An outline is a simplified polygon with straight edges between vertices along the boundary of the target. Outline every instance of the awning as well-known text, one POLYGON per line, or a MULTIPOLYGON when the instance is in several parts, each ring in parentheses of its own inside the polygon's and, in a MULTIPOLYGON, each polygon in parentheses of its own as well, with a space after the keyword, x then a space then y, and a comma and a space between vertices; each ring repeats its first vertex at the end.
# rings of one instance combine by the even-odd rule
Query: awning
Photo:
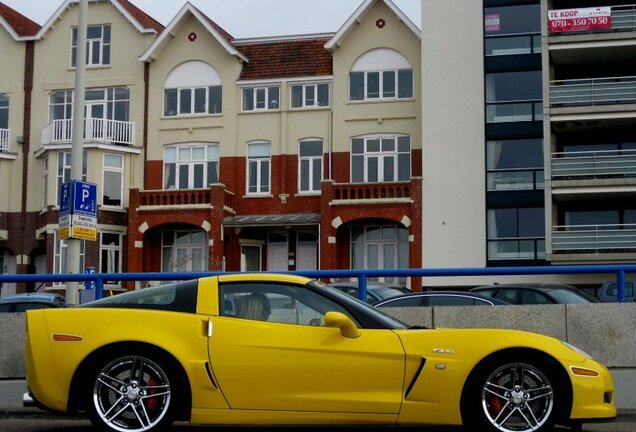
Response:
POLYGON ((224 218, 222 223, 224 227, 242 227, 273 226, 288 226, 311 225, 316 225, 320 224, 320 213, 299 213, 297 214, 257 215, 240 215, 224 218))

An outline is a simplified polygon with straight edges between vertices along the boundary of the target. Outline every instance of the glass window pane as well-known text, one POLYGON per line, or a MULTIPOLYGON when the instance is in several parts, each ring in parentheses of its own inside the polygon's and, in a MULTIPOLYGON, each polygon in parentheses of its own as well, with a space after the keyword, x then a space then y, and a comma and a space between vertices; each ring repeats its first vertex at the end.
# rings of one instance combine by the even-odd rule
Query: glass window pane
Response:
POLYGON ((318 106, 329 106, 329 85, 327 84, 319 84, 318 87, 318 106))
POLYGON ((206 154, 207 147, 202 147, 198 146, 192 148, 192 160, 199 161, 207 160, 206 159, 206 154))
POLYGON ((196 113, 207 113, 206 104, 206 92, 207 92, 205 88, 198 88, 193 91, 195 92, 194 111, 196 113))
POLYGON ((122 195, 122 173, 118 172, 106 171, 104 174, 104 184, 102 188, 103 198, 103 205, 119 206, 123 203, 121 201, 122 195))
POLYGON ((398 181, 409 181, 411 177, 411 171, 410 153, 404 154, 398 154, 398 181))
POLYGON ((280 102, 279 93, 279 88, 277 87, 269 87, 268 90, 268 109, 278 109, 279 107, 280 102))
POLYGON ((269 192, 269 161, 263 161, 261 164, 261 185, 260 192, 269 192))
POLYGON ((382 181, 389 182, 395 181, 394 158, 392 157, 383 157, 383 176, 382 181))
POLYGON ((248 157, 269 157, 270 153, 270 143, 252 143, 248 145, 248 157))
POLYGON ((309 191, 309 179, 310 159, 304 159, 300 161, 300 191, 309 191))
POLYGON ((179 183, 178 187, 181 189, 184 189, 189 187, 189 165, 180 165, 178 166, 179 178, 179 183))
POLYGON ((307 85, 309 86, 305 86, 305 105, 310 106, 314 106, 315 104, 315 87, 312 85, 307 85))
POLYGON ((349 85, 350 89, 350 100, 364 100, 364 72, 351 72, 350 77, 350 81, 349 85))
POLYGON ((354 182, 359 183, 364 181, 364 156, 352 156, 352 164, 351 181, 354 182))
POLYGON ((413 73, 411 69, 406 69, 404 70, 398 70, 398 98, 413 98, 413 73))
POLYGON ((213 86, 208 88, 210 93, 209 100, 208 113, 215 114, 222 113, 222 86, 213 86))
POLYGON ((168 116, 172 116, 177 114, 177 89, 166 89, 164 93, 164 115, 168 116))
POLYGON ((193 183, 192 187, 197 188, 202 188, 205 186, 204 183, 204 165, 202 164, 195 164, 193 167, 193 183))
POLYGON ((376 157, 371 157, 367 159, 367 181, 370 182, 378 182, 378 158, 376 157))
POLYGON ((541 29, 540 4, 535 4, 509 6, 489 7, 484 9, 485 23, 485 33, 488 35, 526 33, 539 33, 541 29))
POLYGON ((384 71, 382 76, 383 80, 383 98, 391 98, 395 97, 395 71, 384 71))
POLYGON ((262 88, 258 88, 260 89, 255 89, 256 95, 256 99, 255 108, 258 109, 264 109, 265 107, 265 102, 266 90, 262 88))
POLYGON ((187 114, 191 113, 192 107, 191 108, 192 102, 192 89, 181 89, 179 92, 180 102, 179 106, 181 114, 187 114))
POLYGON ((300 156, 322 156, 322 141, 304 141, 300 143, 300 156))
POLYGON ((380 150, 380 146, 381 140, 379 139, 371 139, 367 140, 367 152, 379 152, 380 150))
POLYGON ((253 110, 254 108, 254 104, 253 100, 254 96, 254 89, 243 89, 243 110, 248 111, 253 110))
POLYGON ((545 220, 544 209, 542 208, 520 208, 518 218, 519 222, 518 237, 544 237, 545 233, 545 226, 544 222, 545 220))
POLYGON ((123 158, 121 155, 105 154, 104 157, 104 167, 122 168, 123 166, 123 158))
POLYGON ((380 91, 379 87, 380 83, 379 72, 368 72, 367 75, 367 98, 372 99, 380 97, 380 91))
POLYGON ((356 139, 352 139, 352 154, 363 154, 364 152, 364 139, 360 138, 354 138, 356 139))
POLYGON ((312 172, 312 190, 316 191, 320 191, 320 185, 322 177, 322 158, 316 158, 312 160, 313 167, 312 172))
POLYGON ((516 72, 510 72, 490 73, 486 75, 486 94, 487 102, 519 101, 536 100, 542 98, 542 80, 541 71, 518 71, 516 72))
POLYGON ((102 49, 102 64, 107 65, 111 64, 110 63, 110 54, 111 50, 110 49, 110 45, 104 45, 102 49))
POLYGON ((211 184, 215 184, 219 182, 218 175, 218 162, 216 161, 211 161, 207 163, 207 181, 208 185, 211 184))
POLYGON ((294 108, 298 108, 303 106, 302 101, 302 86, 298 85, 291 87, 291 107, 294 108))

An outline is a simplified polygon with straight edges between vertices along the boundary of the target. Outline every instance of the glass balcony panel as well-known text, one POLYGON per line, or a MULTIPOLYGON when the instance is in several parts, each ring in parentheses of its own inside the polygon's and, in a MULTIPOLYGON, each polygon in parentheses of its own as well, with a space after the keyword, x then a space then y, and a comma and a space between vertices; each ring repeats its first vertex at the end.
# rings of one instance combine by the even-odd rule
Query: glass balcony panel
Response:
POLYGON ((488 240, 488 260, 532 260, 545 258, 545 241, 542 239, 507 239, 503 240, 488 240))
POLYGON ((524 36, 496 37, 487 38, 485 44, 486 56, 516 55, 523 54, 528 54, 532 53, 532 45, 533 41, 531 36, 522 35, 524 36))
POLYGON ((555 226, 553 229, 553 252, 569 252, 574 253, 579 252, 591 252, 595 253, 602 252, 610 252, 632 250, 636 250, 636 225, 632 224, 613 224, 609 225, 583 225, 555 226))
POLYGON ((613 149, 607 151, 554 153, 552 159, 552 174, 553 178, 566 177, 570 178, 581 177, 609 177, 636 176, 636 151, 632 150, 623 150, 619 153, 613 149))
POLYGON ((533 103, 531 102, 521 102, 517 103, 507 103, 487 104, 487 122, 490 123, 519 122, 533 121, 534 116, 533 103))
POLYGON ((510 170, 502 171, 489 172, 487 176, 488 191, 522 190, 533 190, 543 188, 543 170, 529 170, 524 171, 518 170, 510 170), (541 185, 539 188, 539 173, 541 173, 541 185))

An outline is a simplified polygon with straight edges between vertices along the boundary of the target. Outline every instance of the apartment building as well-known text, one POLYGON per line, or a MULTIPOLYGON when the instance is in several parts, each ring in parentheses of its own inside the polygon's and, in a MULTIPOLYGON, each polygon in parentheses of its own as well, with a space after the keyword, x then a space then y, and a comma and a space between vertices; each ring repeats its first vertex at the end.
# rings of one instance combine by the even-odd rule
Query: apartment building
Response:
MULTIPOLYGON (((420 267, 422 252, 420 30, 389 0, 365 0, 336 33, 237 40, 188 2, 165 28, 126 0, 102 0, 89 3, 88 26, 83 179, 98 184, 98 240, 82 242, 81 265, 105 272, 133 271, 272 270, 420 267)), ((77 59, 77 0, 66 0, 42 28, 34 27, 21 39, 5 17, 16 15, 23 26, 28 20, 5 6, 1 9, 5 31, 0 42, 15 49, 20 73, 1 73, 17 80, 0 83, 0 96, 10 95, 11 122, 8 150, 2 149, 0 176, 10 175, 16 187, 3 190, 11 199, 2 201, 0 221, 15 219, 24 224, 23 233, 4 223, 0 247, 6 262, 15 262, 16 273, 62 272, 66 243, 58 238, 59 186, 70 177, 74 69, 77 59), (25 92, 23 82, 32 81, 32 92, 25 92), (21 99, 31 108, 19 112, 21 99), (30 57, 19 52, 31 45, 30 57), (24 197, 15 195, 23 187, 24 197)))

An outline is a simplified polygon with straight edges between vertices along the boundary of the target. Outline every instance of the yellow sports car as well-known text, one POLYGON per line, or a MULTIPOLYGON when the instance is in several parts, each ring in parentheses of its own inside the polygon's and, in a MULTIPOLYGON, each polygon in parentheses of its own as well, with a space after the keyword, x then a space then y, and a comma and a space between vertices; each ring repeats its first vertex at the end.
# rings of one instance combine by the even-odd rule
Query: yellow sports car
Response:
POLYGON ((477 431, 546 431, 556 423, 570 424, 611 419, 616 416, 613 382, 607 369, 576 348, 553 338, 525 332, 504 330, 413 328, 343 293, 301 276, 270 274, 240 274, 208 277, 125 293, 73 308, 33 310, 28 312, 26 354, 28 401, 59 412, 86 411, 95 424, 108 431, 151 431, 181 419, 196 424, 359 424, 394 425, 437 424, 466 426, 477 431))

